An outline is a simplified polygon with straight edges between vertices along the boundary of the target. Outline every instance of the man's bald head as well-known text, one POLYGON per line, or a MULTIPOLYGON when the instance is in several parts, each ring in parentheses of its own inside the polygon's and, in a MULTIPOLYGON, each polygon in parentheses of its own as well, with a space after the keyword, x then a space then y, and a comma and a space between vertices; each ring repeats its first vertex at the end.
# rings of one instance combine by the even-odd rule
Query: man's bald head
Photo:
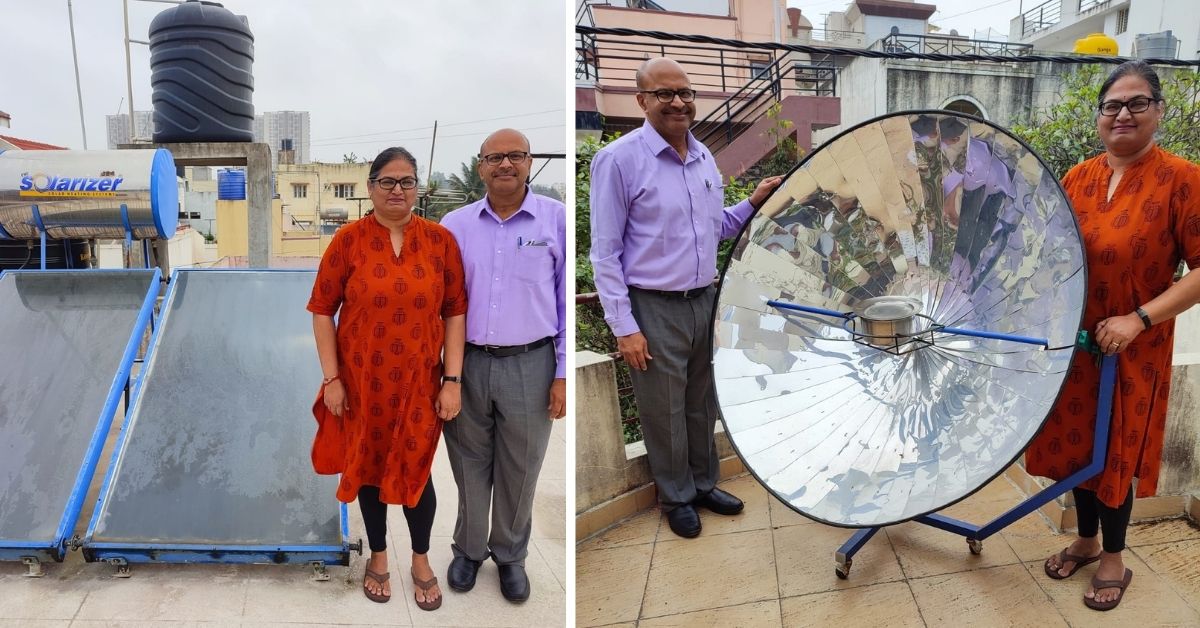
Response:
POLYGON ((664 74, 681 76, 687 81, 687 75, 680 64, 672 59, 663 57, 647 59, 640 65, 635 74, 635 80, 638 90, 649 89, 653 79, 664 74))
POLYGON ((506 128, 495 131, 487 137, 481 145, 480 152, 480 157, 494 151, 489 150, 490 145, 502 143, 506 145, 510 144, 515 141, 523 144, 525 153, 530 151, 530 143, 527 137, 519 131, 510 128, 506 128))
POLYGON ((695 94, 691 87, 690 80, 679 63, 669 58, 654 58, 646 61, 640 66, 635 76, 639 93, 635 94, 639 106, 645 113, 647 121, 664 139, 678 150, 683 152, 689 127, 695 119, 696 109, 694 102, 695 94))
POLYGON ((506 128, 494 132, 487 137, 481 145, 478 166, 478 170, 490 197, 495 201, 499 198, 522 195, 528 179, 532 160, 529 155, 530 145, 528 138, 522 133, 514 129, 506 128), (500 161, 490 165, 485 157, 491 155, 500 161))

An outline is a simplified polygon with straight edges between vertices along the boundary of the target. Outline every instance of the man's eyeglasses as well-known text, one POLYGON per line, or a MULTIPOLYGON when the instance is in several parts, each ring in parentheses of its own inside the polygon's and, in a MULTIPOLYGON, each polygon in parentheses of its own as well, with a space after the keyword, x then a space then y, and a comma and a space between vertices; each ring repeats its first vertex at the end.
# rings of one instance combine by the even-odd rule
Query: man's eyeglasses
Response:
POLYGON ((529 156, 529 152, 516 151, 506 153, 494 153, 481 156, 481 159, 489 165, 496 166, 501 164, 506 157, 512 165, 516 165, 522 163, 529 156))
POLYGON ((1143 96, 1138 96, 1126 101, 1113 100, 1102 102, 1099 106, 1099 111, 1101 115, 1112 117, 1118 115, 1123 108, 1128 108, 1129 112, 1134 114, 1145 112, 1152 104, 1160 101, 1156 99, 1143 96))
POLYGON ((398 185, 403 190, 410 190, 418 187, 418 180, 413 177, 405 177, 400 179, 388 178, 381 178, 369 180, 379 187, 385 190, 392 190, 398 185))
POLYGON ((640 90, 639 93, 644 93, 653 94, 660 103, 671 103, 677 95, 683 103, 690 103, 694 101, 697 91, 690 89, 671 90, 667 89, 660 89, 658 90, 640 90))

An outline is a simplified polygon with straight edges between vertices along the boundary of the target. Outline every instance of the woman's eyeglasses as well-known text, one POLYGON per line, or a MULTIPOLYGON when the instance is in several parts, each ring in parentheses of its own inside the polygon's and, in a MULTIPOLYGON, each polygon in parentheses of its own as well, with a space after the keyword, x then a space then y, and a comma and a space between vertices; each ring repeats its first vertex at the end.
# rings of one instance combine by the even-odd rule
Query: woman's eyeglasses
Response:
POLYGON ((398 185, 403 190, 410 190, 418 187, 418 180, 413 177, 405 177, 400 179, 386 178, 371 179, 370 181, 379 187, 385 190, 392 190, 398 185))
POLYGON ((1112 117, 1118 115, 1123 108, 1128 108, 1129 112, 1135 114, 1147 111, 1152 104, 1160 101, 1156 99, 1143 96, 1139 96, 1125 101, 1112 100, 1103 102, 1099 105, 1099 111, 1101 115, 1112 117))

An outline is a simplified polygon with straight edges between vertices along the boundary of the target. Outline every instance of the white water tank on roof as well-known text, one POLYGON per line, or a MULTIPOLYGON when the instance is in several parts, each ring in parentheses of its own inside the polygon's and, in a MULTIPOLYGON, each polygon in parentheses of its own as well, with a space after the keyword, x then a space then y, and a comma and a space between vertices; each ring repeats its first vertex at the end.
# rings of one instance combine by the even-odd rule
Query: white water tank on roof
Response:
POLYGON ((1159 33, 1140 34, 1135 37, 1134 57, 1145 59, 1176 59, 1179 40, 1174 37, 1170 29, 1159 33))

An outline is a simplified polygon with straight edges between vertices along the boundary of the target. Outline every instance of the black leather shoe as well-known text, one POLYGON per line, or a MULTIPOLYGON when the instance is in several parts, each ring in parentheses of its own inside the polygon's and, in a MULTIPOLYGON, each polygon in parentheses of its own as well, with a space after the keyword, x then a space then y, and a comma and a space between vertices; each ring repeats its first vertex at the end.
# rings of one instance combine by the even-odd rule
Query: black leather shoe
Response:
POLYGON ((511 602, 524 602, 530 597, 530 584, 523 566, 518 564, 506 564, 498 566, 501 592, 504 597, 511 602))
POLYGON ((477 573, 481 565, 481 561, 476 561, 463 556, 456 556, 449 565, 447 575, 447 580, 451 588, 457 591, 464 592, 470 591, 475 586, 477 573))
POLYGON ((684 504, 673 509, 667 512, 668 523, 672 531, 679 536, 687 538, 693 538, 699 535, 701 531, 701 524, 699 516, 692 505, 688 504, 684 504))
POLYGON ((715 513, 723 515, 735 515, 739 513, 743 510, 744 506, 743 502, 736 497, 718 488, 714 488, 708 493, 699 495, 693 503, 698 506, 707 508, 715 513))

